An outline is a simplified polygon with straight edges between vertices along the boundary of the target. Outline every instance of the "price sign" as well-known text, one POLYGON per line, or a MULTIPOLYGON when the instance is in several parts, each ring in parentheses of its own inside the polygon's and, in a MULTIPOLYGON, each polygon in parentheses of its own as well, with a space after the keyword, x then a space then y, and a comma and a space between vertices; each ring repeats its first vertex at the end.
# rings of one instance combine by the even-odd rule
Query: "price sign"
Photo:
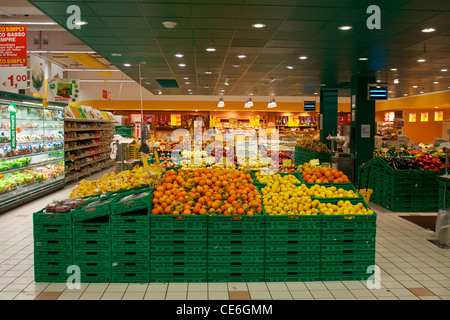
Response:
POLYGON ((313 166, 319 166, 320 164, 319 160, 317 159, 312 159, 311 161, 310 159, 310 164, 313 166))
POLYGON ((27 67, 2 67, 0 70, 0 89, 4 90, 21 89, 27 89, 27 67))
POLYGON ((181 126, 181 114, 171 114, 171 126, 181 126))
POLYGON ((289 116, 288 119, 288 126, 291 127, 297 127, 299 124, 299 120, 298 116, 289 116))
POLYGON ((292 160, 288 159, 284 159, 286 160, 283 160, 283 166, 286 167, 290 167, 292 164, 292 160))

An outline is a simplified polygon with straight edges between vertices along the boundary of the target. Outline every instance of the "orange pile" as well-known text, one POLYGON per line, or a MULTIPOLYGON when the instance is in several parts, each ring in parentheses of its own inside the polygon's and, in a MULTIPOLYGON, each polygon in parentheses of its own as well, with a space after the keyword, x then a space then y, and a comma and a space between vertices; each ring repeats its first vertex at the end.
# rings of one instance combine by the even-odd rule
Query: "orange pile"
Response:
POLYGON ((306 169, 302 174, 303 180, 307 183, 342 183, 349 182, 348 178, 343 172, 336 169, 326 168, 328 169, 322 168, 316 168, 314 169, 306 169))
POLYGON ((250 174, 237 170, 202 168, 203 169, 186 170, 180 169, 167 171, 155 186, 152 203, 153 203, 152 214, 164 214, 203 215, 207 214, 214 215, 257 215, 262 214, 262 207, 261 196, 256 187, 252 184, 253 180, 250 174))

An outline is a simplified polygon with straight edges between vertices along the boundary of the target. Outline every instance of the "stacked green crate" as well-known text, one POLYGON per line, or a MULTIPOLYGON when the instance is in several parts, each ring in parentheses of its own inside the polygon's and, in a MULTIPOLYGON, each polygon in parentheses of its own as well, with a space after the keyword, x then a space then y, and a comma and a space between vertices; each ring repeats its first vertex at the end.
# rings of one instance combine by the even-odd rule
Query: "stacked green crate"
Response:
POLYGON ((35 282, 66 282, 70 275, 67 271, 68 267, 73 265, 72 227, 71 213, 46 213, 43 209, 33 214, 34 253, 34 264, 35 282))
POLYGON ((253 282, 264 281, 264 260, 265 226, 265 215, 259 215, 251 216, 245 215, 209 215, 208 220, 208 282, 253 282))
POLYGON ((151 232, 150 243, 151 247, 150 254, 150 282, 207 282, 207 215, 150 215, 150 228, 151 232))
POLYGON ((422 200, 422 212, 437 212, 443 207, 443 203, 440 199, 440 183, 438 177, 446 173, 444 171, 437 171, 423 170, 423 190, 420 196, 422 200))
POLYGON ((323 152, 320 153, 314 152, 310 149, 308 149, 296 146, 295 148, 294 161, 297 166, 306 162, 310 162, 310 160, 317 159, 321 163, 325 162, 330 163, 331 163, 331 153, 327 153, 323 152))
POLYGON ((110 204, 112 213, 111 216, 111 282, 118 283, 137 283, 149 281, 150 247, 149 209, 151 206, 151 198, 152 194, 150 188, 142 189, 142 190, 127 192, 118 197, 110 204))
POLYGON ((265 268, 265 281, 320 281, 320 255, 321 219, 320 215, 266 215, 265 268))
POLYGON ((111 261, 110 238, 110 216, 108 212, 106 215, 73 223, 73 236, 74 258, 74 264, 80 267, 81 282, 92 283, 103 283, 110 282, 111 278, 111 261))
POLYGON ((438 179, 439 191, 438 190, 439 198, 439 209, 444 208, 444 194, 445 196, 445 206, 446 208, 450 208, 450 181, 447 180, 449 179, 442 178, 438 179))
MULTIPOLYGON (((375 262, 376 224, 376 214, 353 214, 327 215, 321 213, 322 223, 321 248, 321 266, 320 268, 322 281, 366 280, 370 275, 368 271, 369 266, 373 266, 375 262)), ((351 200, 342 199, 342 201, 349 201, 354 205, 362 202, 367 211, 371 208, 362 200, 355 199, 351 200)), ((322 203, 337 204, 339 200, 327 200, 322 203)))

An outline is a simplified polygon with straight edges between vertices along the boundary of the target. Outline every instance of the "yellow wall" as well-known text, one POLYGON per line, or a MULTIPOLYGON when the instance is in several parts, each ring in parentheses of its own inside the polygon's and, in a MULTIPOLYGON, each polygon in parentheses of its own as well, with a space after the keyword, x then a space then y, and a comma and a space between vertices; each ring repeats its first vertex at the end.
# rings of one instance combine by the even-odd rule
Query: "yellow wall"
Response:
MULTIPOLYGON (((217 101, 151 101, 147 100, 142 102, 144 110, 150 110, 161 111, 165 110, 182 111, 190 111, 194 110, 205 111, 212 111, 216 110, 221 111, 259 111, 282 112, 298 112, 302 111, 303 107, 302 103, 296 102, 277 102, 277 108, 267 109, 267 102, 253 102, 254 106, 249 109, 244 108, 244 101, 225 101, 225 108, 217 108, 217 101)), ((122 100, 118 101, 108 100, 90 100, 80 102, 79 105, 86 105, 101 110, 140 110, 141 106, 141 102, 138 100, 122 100)), ((350 103, 339 103, 338 111, 346 112, 350 112, 350 103)), ((320 108, 320 104, 317 102, 317 112, 320 108)))
POLYGON ((441 108, 446 107, 450 104, 450 91, 446 91, 433 94, 425 94, 414 96, 384 101, 376 101, 376 111, 386 111, 401 110, 415 108, 427 109, 428 108, 433 108, 437 106, 441 108))

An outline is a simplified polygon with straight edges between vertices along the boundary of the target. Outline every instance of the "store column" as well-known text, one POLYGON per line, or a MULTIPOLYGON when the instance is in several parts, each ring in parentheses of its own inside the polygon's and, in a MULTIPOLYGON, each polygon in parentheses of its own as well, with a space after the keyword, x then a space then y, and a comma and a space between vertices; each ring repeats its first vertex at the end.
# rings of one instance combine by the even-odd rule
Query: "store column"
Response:
POLYGON ((337 134, 337 127, 338 105, 338 91, 335 89, 321 89, 320 96, 320 141, 326 144, 331 151, 331 141, 326 139, 329 135, 334 136, 337 134))
POLYGON ((375 83, 375 77, 368 73, 364 73, 358 72, 353 76, 351 86, 351 141, 350 146, 351 150, 351 154, 355 159, 355 184, 358 185, 359 173, 359 169, 360 165, 370 160, 373 156, 374 147, 375 123, 375 100, 368 100, 368 85, 371 83, 375 83))

